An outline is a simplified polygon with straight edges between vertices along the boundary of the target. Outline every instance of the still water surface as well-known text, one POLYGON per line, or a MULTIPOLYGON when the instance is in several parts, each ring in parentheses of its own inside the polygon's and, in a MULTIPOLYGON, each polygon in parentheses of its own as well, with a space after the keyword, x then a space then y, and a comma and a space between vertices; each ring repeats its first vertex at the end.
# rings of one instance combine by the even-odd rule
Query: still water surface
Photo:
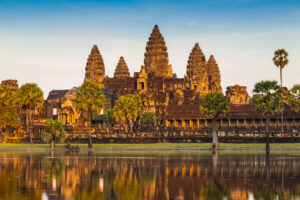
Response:
POLYGON ((268 159, 264 153, 254 153, 244 152, 236 153, 224 152, 214 155, 210 152, 121 152, 84 152, 80 153, 60 152, 50 152, 14 153, 6 152, 0 154, 0 199, 6 199, 10 200, 19 199, 108 199, 123 200, 156 199, 160 200, 169 199, 183 199, 187 200, 202 199, 229 199, 233 200, 254 199, 300 199, 300 152, 272 153, 268 159))

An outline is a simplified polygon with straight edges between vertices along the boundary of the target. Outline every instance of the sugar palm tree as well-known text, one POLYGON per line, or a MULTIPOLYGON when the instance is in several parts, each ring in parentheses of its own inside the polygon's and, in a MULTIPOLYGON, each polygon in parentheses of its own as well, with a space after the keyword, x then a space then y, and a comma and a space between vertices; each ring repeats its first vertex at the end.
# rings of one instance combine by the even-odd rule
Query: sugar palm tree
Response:
POLYGON ((204 96, 202 100, 201 99, 200 109, 200 113, 205 116, 211 118, 213 122, 213 128, 212 132, 213 140, 213 145, 212 143, 213 150, 217 150, 218 148, 217 128, 216 121, 217 123, 217 118, 221 115, 227 115, 229 112, 229 105, 228 101, 225 96, 221 93, 220 93, 214 92, 216 93, 210 93, 204 96))
MULTIPOLYGON (((274 52, 274 54, 273 61, 276 66, 280 68, 280 80, 281 90, 283 86, 282 81, 282 70, 288 63, 289 62, 288 57, 288 52, 283 49, 279 49, 274 52)), ((281 122, 282 132, 283 130, 283 109, 281 112, 281 122)))
POLYGON ((91 129, 91 124, 92 112, 94 111, 98 112, 101 111, 104 106, 105 100, 105 96, 103 91, 100 86, 94 83, 87 81, 85 81, 77 90, 73 98, 73 101, 77 110, 87 112, 88 116, 88 129, 89 142, 88 147, 92 149, 91 129))
POLYGON ((269 144, 269 131, 270 117, 275 114, 280 112, 282 108, 283 104, 283 100, 281 94, 282 90, 280 86, 278 85, 277 81, 270 81, 266 80, 268 81, 262 81, 255 84, 253 91, 253 93, 259 94, 261 95, 255 95, 253 99, 253 105, 255 110, 266 118, 266 150, 268 153, 270 149, 269 144))
POLYGON ((25 111, 26 113, 26 130, 27 134, 29 134, 30 143, 32 143, 32 137, 30 128, 31 120, 31 116, 33 112, 37 109, 42 107, 44 99, 42 90, 39 88, 37 84, 33 83, 26 83, 20 87, 17 93, 17 101, 19 108, 25 111))

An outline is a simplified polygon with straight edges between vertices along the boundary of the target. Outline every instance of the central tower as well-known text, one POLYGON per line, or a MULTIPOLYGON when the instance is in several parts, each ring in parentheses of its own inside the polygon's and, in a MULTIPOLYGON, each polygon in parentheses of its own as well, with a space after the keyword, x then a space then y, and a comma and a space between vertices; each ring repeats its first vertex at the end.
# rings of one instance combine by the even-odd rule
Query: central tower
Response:
POLYGON ((146 73, 152 73, 157 77, 162 77, 169 78, 173 77, 172 68, 173 67, 167 63, 169 63, 167 49, 164 39, 157 25, 155 25, 147 43, 144 62, 144 65, 146 73))

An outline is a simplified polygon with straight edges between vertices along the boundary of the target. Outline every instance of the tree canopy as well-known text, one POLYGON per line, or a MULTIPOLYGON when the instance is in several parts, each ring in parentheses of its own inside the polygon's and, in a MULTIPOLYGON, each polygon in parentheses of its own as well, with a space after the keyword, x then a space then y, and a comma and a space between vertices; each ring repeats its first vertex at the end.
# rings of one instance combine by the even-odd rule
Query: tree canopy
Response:
POLYGON ((268 117, 272 115, 281 111, 283 104, 283 100, 281 96, 282 88, 278 85, 277 81, 271 81, 265 80, 267 81, 262 81, 255 84, 253 91, 253 93, 257 93, 259 95, 255 95, 253 99, 253 105, 255 110, 259 113, 266 117, 268 117))
POLYGON ((60 142, 64 139, 65 135, 65 131, 63 125, 63 123, 57 120, 49 119, 48 119, 45 124, 45 125, 48 130, 48 132, 43 132, 42 136, 42 140, 47 143, 51 141, 52 143, 51 147, 54 148, 54 142, 60 142))
POLYGON ((19 119, 16 106, 16 97, 15 95, 8 86, 4 85, 0 85, 0 129, 5 131, 10 128, 12 127, 16 127, 19 123, 19 119))
POLYGON ((288 99, 288 105, 291 106, 291 107, 295 112, 299 112, 300 110, 300 84, 296 84, 296 86, 295 84, 291 90, 290 89, 291 94, 288 99))
POLYGON ((29 109, 30 110, 34 110, 37 108, 38 108, 42 107, 44 98, 43 97, 43 93, 41 89, 39 88, 37 84, 33 83, 26 83, 20 87, 17 93, 17 101, 20 108, 25 110, 29 109))
POLYGON ((155 125, 156 119, 156 117, 154 113, 152 112, 144 112, 141 116, 141 117, 140 121, 142 125, 149 125, 147 126, 151 125, 155 125))
POLYGON ((100 111, 104 107, 105 97, 104 93, 100 86, 94 83, 87 81, 86 81, 78 88, 76 93, 74 94, 73 101, 77 110, 81 111, 85 111, 89 110, 94 111, 100 111))
POLYGON ((216 118, 220 115, 227 115, 229 111, 229 106, 228 101, 225 96, 221 93, 216 92, 214 93, 210 93, 206 95, 205 95, 201 101, 200 108, 200 113, 205 116, 207 117, 214 118, 212 119, 216 118))
POLYGON ((287 65, 289 61, 288 58, 288 53, 283 49, 279 49, 275 51, 274 54, 273 61, 276 66, 281 68, 282 69, 287 65))
POLYGON ((140 96, 138 95, 132 94, 128 94, 124 96, 123 96, 118 99, 114 108, 115 112, 115 116, 116 116, 118 120, 122 121, 123 124, 130 125, 130 127, 132 131, 133 122, 136 121, 138 115, 142 112, 143 108, 143 102, 140 96))

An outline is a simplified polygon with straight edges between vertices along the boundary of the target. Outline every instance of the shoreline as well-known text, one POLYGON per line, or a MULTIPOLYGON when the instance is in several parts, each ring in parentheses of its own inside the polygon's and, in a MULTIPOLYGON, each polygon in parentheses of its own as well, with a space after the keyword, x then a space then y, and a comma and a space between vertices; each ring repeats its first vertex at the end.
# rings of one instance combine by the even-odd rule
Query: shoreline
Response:
MULTIPOLYGON (((78 144, 80 151, 156 151, 160 152, 167 151, 211 151, 211 143, 153 143, 149 144, 94 144, 92 149, 87 148, 87 144, 78 144)), ((46 151, 51 151, 49 144, 0 144, 0 152, 17 151, 15 152, 24 151, 46 151)), ((219 143, 219 151, 246 151, 250 150, 255 151, 265 151, 265 143, 245 143, 241 144, 233 143, 219 143)), ((277 151, 300 151, 300 143, 271 143, 270 146, 270 150, 277 151)), ((68 151, 64 148, 64 144, 56 144, 55 151, 68 151)), ((77 144, 72 144, 72 146, 77 146, 77 144)), ((75 149, 70 151, 77 151, 75 149)))

